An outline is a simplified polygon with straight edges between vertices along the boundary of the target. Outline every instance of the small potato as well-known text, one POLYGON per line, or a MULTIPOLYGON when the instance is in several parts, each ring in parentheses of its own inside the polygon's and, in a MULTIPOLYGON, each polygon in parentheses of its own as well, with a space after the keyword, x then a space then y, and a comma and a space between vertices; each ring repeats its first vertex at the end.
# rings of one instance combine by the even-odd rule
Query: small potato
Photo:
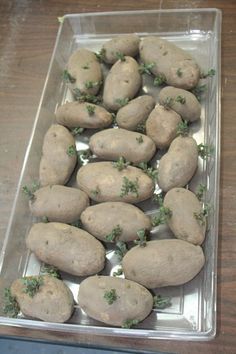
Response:
POLYGON ((117 326, 125 326, 126 322, 132 320, 136 320, 139 322, 145 319, 151 311, 153 306, 153 298, 150 292, 142 286, 134 282, 125 279, 106 276, 93 276, 82 281, 79 288, 78 299, 79 306, 92 318, 110 325, 117 326))
POLYGON ((118 110, 116 117, 116 121, 119 127, 122 128, 129 130, 136 130, 138 125, 144 123, 155 105, 155 101, 152 96, 147 95, 143 95, 136 98, 132 100, 126 105, 118 110))
POLYGON ((171 109, 178 113, 184 120, 191 122, 195 121, 199 119, 201 114, 201 106, 195 95, 188 91, 181 89, 169 86, 167 86, 160 91, 159 97, 160 103, 164 105, 166 101, 166 100, 170 100, 170 105, 171 109))
POLYGON ((65 127, 58 125, 52 125, 48 130, 44 138, 42 150, 42 155, 40 163, 39 172, 39 177, 41 186, 52 185, 64 185, 69 179, 75 167, 77 160, 77 156, 75 152, 75 142, 73 137, 70 133, 65 127), (72 153, 69 152, 71 148, 72 153))
POLYGON ((34 193, 34 198, 29 201, 30 209, 33 215, 40 218, 45 217, 50 221, 60 222, 69 224, 78 221, 83 210, 87 208, 89 204, 89 199, 86 193, 76 188, 72 188, 58 185, 50 186, 43 187, 38 190, 34 193))
POLYGON ((112 124, 112 115, 103 107, 88 103, 81 103, 74 101, 76 102, 68 102, 59 107, 56 112, 56 119, 58 123, 63 125, 69 128, 73 128, 77 127, 95 129, 99 129, 107 127, 112 124))
POLYGON ((132 166, 128 166, 120 171, 110 162, 97 162, 95 163, 91 163, 81 167, 77 174, 77 181, 78 187, 88 194, 91 199, 98 202, 114 201, 112 202, 121 201, 131 203, 137 203, 151 197, 154 189, 154 184, 151 178, 140 169, 132 166))
POLYGON ((138 54, 139 48, 139 44, 140 38, 135 34, 125 34, 116 37, 108 41, 104 44, 102 48, 104 52, 103 61, 109 64, 114 64, 119 58, 119 54, 121 54, 127 56, 134 57, 138 54))
POLYGON ((202 224, 197 220, 195 214, 199 214, 202 210, 202 206, 195 194, 190 191, 183 188, 173 188, 165 195, 164 202, 164 206, 170 209, 172 213, 172 215, 167 222, 174 235, 178 238, 196 245, 201 245, 205 238, 206 226, 206 222, 204 219, 202 224))
POLYGON ((146 247, 136 246, 127 252, 122 261, 122 267, 126 278, 134 281, 148 288, 152 289, 157 287, 174 286, 184 284, 191 280, 199 273, 203 266, 205 261, 203 252, 201 246, 195 246, 185 241, 172 239, 168 239, 164 240, 156 240, 147 242, 146 247))
POLYGON ((73 296, 69 288, 60 280, 52 276, 44 275, 46 276, 23 277, 25 278, 18 279, 13 282, 10 289, 12 296, 14 296, 21 310, 24 315, 42 320, 48 322, 62 323, 68 320, 72 315, 74 308, 74 303, 73 296), (33 280, 40 281, 41 284, 36 292, 32 297, 27 292, 27 281, 33 280))
POLYGON ((126 203, 120 202, 106 202, 95 205, 88 207, 81 215, 81 220, 84 228, 90 233, 94 236, 102 241, 109 242, 113 242, 117 240, 127 242, 137 239, 137 233, 140 229, 151 230, 151 223, 150 218, 146 215, 138 208, 132 205, 126 203), (114 230, 118 230, 117 236, 114 239, 110 239, 109 236, 114 230))
POLYGON ((141 40, 139 48, 141 60, 146 64, 150 64, 152 63, 155 65, 150 70, 155 76, 164 75, 167 84, 173 86, 185 89, 190 89, 196 86, 199 80, 200 75, 200 71, 199 67, 195 61, 190 54, 168 41, 156 36, 149 36, 141 40))
POLYGON ((105 250, 101 243, 91 235, 85 231, 69 225, 61 223, 38 223, 33 225, 26 239, 26 245, 40 260, 56 267, 61 270, 73 275, 82 276, 86 276, 98 273, 100 271, 104 268, 105 258, 105 250))
POLYGON ((124 105, 126 101, 132 99, 136 94, 140 88, 142 81, 141 76, 139 72, 139 68, 138 64, 132 57, 126 56, 124 61, 119 60, 113 65, 106 78, 104 86, 103 97, 103 101, 105 106, 109 109, 116 111, 124 105))
POLYGON ((156 149, 154 142, 150 138, 143 134, 138 133, 129 131, 124 129, 107 129, 94 134, 90 139, 89 146, 92 152, 98 157, 105 160, 116 160, 122 156, 127 160, 133 163, 148 162, 152 158, 155 153, 156 149))
POLYGON ((175 187, 183 187, 190 181, 194 174, 197 168, 198 162, 198 150, 196 141, 191 137, 184 137, 180 136, 173 140, 168 151, 160 160, 159 167, 158 182, 159 186, 162 190, 166 192, 171 189, 175 187))
POLYGON ((175 137, 176 137, 177 133, 178 124, 182 121, 180 116, 176 112, 171 109, 167 109, 161 105, 157 105, 151 113, 148 118, 146 122, 146 133, 155 143, 158 148, 167 148, 175 137))

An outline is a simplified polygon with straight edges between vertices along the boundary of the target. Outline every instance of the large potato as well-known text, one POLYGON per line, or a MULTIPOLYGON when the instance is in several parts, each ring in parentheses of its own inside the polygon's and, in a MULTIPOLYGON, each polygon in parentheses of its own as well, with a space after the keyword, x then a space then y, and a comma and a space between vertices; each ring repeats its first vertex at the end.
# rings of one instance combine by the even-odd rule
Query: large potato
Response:
POLYGON ((136 94, 141 86, 142 80, 141 76, 139 72, 139 67, 136 61, 131 57, 126 56, 124 61, 119 60, 113 65, 106 78, 104 86, 103 99, 105 106, 109 109, 116 111, 128 100, 132 99, 136 94))
POLYGON ((206 226, 206 222, 204 219, 202 224, 197 220, 195 214, 199 214, 202 210, 202 206, 195 194, 190 191, 183 188, 173 188, 165 195, 164 202, 164 206, 170 209, 172 213, 172 215, 167 222, 170 228, 176 237, 183 240, 187 241, 196 245, 201 245, 205 238, 206 226))
POLYGON ((147 162, 152 158, 155 153, 156 149, 154 142, 150 138, 143 134, 138 133, 129 131, 124 129, 107 129, 93 135, 90 139, 89 146, 93 153, 98 157, 105 160, 116 160, 122 156, 127 160, 134 163, 147 162))
POLYGON ((72 315, 74 308, 74 303, 73 296, 70 290, 62 281, 51 276, 46 275, 44 276, 25 277, 14 281, 11 286, 11 294, 15 297, 20 309, 24 315, 42 320, 48 322, 62 323, 68 320, 72 315), (32 297, 27 292, 27 281, 31 281, 35 280, 42 284, 32 297))
POLYGON ((115 201, 121 201, 131 203, 136 203, 147 199, 151 197, 154 189, 154 184, 151 178, 138 168, 132 166, 128 166, 120 171, 110 162, 97 162, 95 163, 91 163, 81 167, 77 174, 77 181, 78 187, 87 193, 91 199, 98 202, 115 201))
POLYGON ((198 150, 196 141, 191 137, 183 137, 179 136, 173 140, 168 151, 160 160, 159 167, 158 182, 159 186, 163 191, 167 191, 175 187, 184 187, 190 180, 193 176, 197 168, 198 162, 198 150))
POLYGON ((135 34, 126 34, 118 36, 108 41, 104 44, 102 48, 104 52, 103 58, 104 62, 108 63, 109 64, 114 64, 119 58, 119 54, 127 56, 135 57, 138 53, 139 49, 139 41, 140 41, 139 37, 135 34))
POLYGON ((75 148, 75 142, 73 137, 65 127, 58 125, 52 125, 48 130, 44 138, 41 161, 40 160, 39 177, 41 186, 52 185, 64 185, 69 179, 75 167, 77 160, 77 156, 75 148), (70 148, 73 151, 70 154, 70 148))
POLYGON ((140 43, 139 47, 141 60, 146 64, 154 63, 154 66, 150 69, 152 73, 156 76, 160 75, 164 75, 167 84, 173 86, 185 89, 190 89, 196 86, 199 80, 200 74, 200 70, 197 64, 190 54, 168 41, 156 36, 150 36, 144 38, 140 43))
POLYGON ((76 102, 68 102, 59 107, 56 112, 56 119, 58 123, 63 125, 69 128, 73 128, 78 127, 84 128, 99 129, 107 127, 112 123, 112 115, 103 107, 88 103, 81 103, 74 101, 76 102))
POLYGON ((26 239, 26 245, 40 260, 56 267, 61 270, 73 275, 84 276, 95 274, 102 270, 104 268, 105 256, 105 250, 101 243, 91 235, 85 231, 69 225, 61 223, 38 223, 33 225, 26 239))
POLYGON ((185 241, 172 239, 167 239, 165 240, 156 240, 147 242, 145 247, 136 246, 127 252, 122 261, 122 267, 126 278, 134 281, 148 288, 152 289, 158 287, 182 285, 186 283, 195 277, 203 267, 205 261, 203 252, 200 246, 195 246, 185 241))
POLYGON ((65 223, 69 224, 78 221, 82 212, 89 204, 89 199, 86 193, 76 188, 72 188, 58 185, 49 186, 43 187, 38 190, 34 193, 34 197, 29 201, 30 209, 33 215, 37 217, 47 217, 48 221, 53 221, 65 223))
POLYGON ((115 326, 125 326, 126 322, 132 320, 139 322, 145 319, 151 311, 153 306, 153 298, 150 292, 142 286, 134 282, 125 279, 105 276, 95 276, 85 279, 80 285, 78 299, 79 306, 91 317, 102 322, 115 326))
POLYGON ((120 202, 106 202, 91 206, 84 210, 81 216, 81 220, 84 228, 90 233, 97 238, 101 240, 106 242, 110 242, 118 240, 122 241, 127 242, 137 239, 137 232, 141 229, 151 230, 151 223, 150 218, 141 211, 141 210, 134 206, 126 203, 120 202), (114 235, 114 239, 109 237, 114 235))

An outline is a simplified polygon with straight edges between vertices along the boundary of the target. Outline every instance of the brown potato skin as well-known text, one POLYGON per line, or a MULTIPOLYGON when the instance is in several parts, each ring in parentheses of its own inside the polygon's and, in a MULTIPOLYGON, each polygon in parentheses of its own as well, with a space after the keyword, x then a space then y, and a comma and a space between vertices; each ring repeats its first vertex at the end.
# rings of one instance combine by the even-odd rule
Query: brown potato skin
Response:
POLYGON ((39 288, 38 292, 32 297, 24 292, 25 286, 23 283, 23 278, 15 280, 12 284, 10 289, 12 294, 16 299, 22 312, 26 316, 36 318, 47 322, 51 322, 62 323, 67 321, 71 316, 73 312, 74 308, 74 303, 73 296, 69 288, 60 280, 48 275, 42 276, 43 284, 39 288))
POLYGON ((116 160, 121 156, 125 158, 126 160, 137 164, 141 162, 148 162, 152 158, 155 153, 156 149, 154 142, 150 138, 143 134, 138 133, 129 131, 124 129, 116 129, 107 129, 99 132, 93 135, 90 139, 89 146, 92 152, 98 157, 105 160, 116 160), (141 143, 137 140, 141 137, 143 139, 141 143))
POLYGON ((52 125, 48 130, 44 138, 42 150, 42 155, 40 163, 39 172, 40 186, 53 185, 62 185, 66 184, 70 177, 75 167, 77 160, 77 155, 69 156, 67 151, 70 146, 75 147, 75 141, 73 137, 70 133, 65 127, 58 125, 52 125))
POLYGON ((38 190, 34 194, 34 198, 31 200, 29 202, 30 209, 33 215, 40 218, 45 217, 50 221, 66 223, 70 224, 71 223, 78 221, 83 210, 85 210, 89 205, 89 199, 86 193, 76 188, 67 187, 58 185, 50 186, 43 187, 38 190))
POLYGON ((126 56, 134 57, 138 54, 140 38, 135 34, 126 34, 118 36, 108 41, 104 44, 102 48, 105 50, 105 54, 103 58, 104 62, 110 64, 114 64, 118 59, 116 53, 120 53, 126 56))
POLYGON ((134 206, 127 203, 119 202, 105 202, 95 205, 91 206, 85 209, 81 215, 81 220, 84 228, 91 234, 102 241, 109 242, 106 238, 106 235, 110 234, 113 229, 119 225, 122 231, 121 235, 115 240, 127 242, 137 239, 137 230, 143 229, 150 230, 152 226, 150 218, 146 215, 138 208, 134 206))
POLYGON ((135 246, 127 252, 122 261, 122 267, 126 278, 134 281, 146 287, 152 289, 157 287, 174 286, 184 284, 191 280, 199 273, 203 266, 205 261, 203 252, 200 246, 195 246, 190 243, 181 240, 171 239, 167 239, 165 240, 156 240, 147 242, 146 247, 135 246))
POLYGON ((113 326, 122 326, 126 320, 137 319, 135 320, 142 321, 147 317, 151 311, 153 306, 153 298, 150 292, 142 286, 134 282, 125 279, 106 276, 95 276, 85 279, 80 285, 78 299, 79 306, 87 313, 87 315, 97 320, 113 326), (112 304, 108 304, 107 300, 104 297, 105 292, 110 290, 115 288, 117 299, 112 304))
POLYGON ((99 241, 91 235, 85 231, 69 225, 61 223, 38 223, 33 225, 26 239, 26 245, 40 260, 56 267, 61 270, 73 275, 80 276, 86 276, 98 273, 100 271, 104 268, 105 256, 105 249, 99 241))
POLYGON ((112 115, 105 108, 89 103, 82 103, 75 101, 73 102, 68 102, 59 107, 56 112, 56 119, 58 123, 69 128, 82 127, 80 128, 96 129, 105 128, 112 124, 112 115), (95 108, 94 114, 89 115, 87 108, 87 106, 91 106, 95 108))

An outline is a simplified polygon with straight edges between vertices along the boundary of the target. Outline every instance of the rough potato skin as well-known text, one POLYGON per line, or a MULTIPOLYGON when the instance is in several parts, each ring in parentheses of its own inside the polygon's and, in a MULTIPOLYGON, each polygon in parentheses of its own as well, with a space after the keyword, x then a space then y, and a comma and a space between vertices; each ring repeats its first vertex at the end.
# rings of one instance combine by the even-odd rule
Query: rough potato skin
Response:
POLYGON ((118 201, 132 203, 137 203, 151 197, 154 189, 154 184, 151 178, 145 174, 142 170, 132 166, 129 166, 121 171, 114 167, 111 162, 94 162, 81 167, 77 174, 77 181, 78 187, 88 194, 91 199, 98 202, 114 201, 113 202, 118 201), (138 194, 129 192, 129 193, 121 197, 121 192, 125 177, 134 183, 137 182, 138 186, 138 194))
POLYGON ((134 319, 141 321, 147 317, 151 311, 153 306, 153 298, 150 292, 142 286, 134 282, 125 279, 106 276, 95 276, 85 279, 80 285, 78 299, 79 306, 87 313, 87 315, 97 320, 113 326, 122 326, 125 322, 125 321, 134 319), (108 304, 107 300, 104 297, 105 292, 110 290, 114 288, 117 298, 112 304, 108 304))
POLYGON ((85 210, 89 205, 89 199, 86 193, 76 188, 67 187, 58 185, 50 186, 43 187, 38 190, 34 194, 34 198, 31 200, 29 202, 30 209, 33 215, 40 218, 45 217, 50 221, 66 223, 70 224, 71 223, 78 221, 83 210, 85 210))
POLYGON ((150 138, 143 134, 138 133, 129 131, 124 129, 107 129, 94 134, 90 139, 89 146, 92 152, 98 157, 105 160, 116 160, 121 156, 125 158, 126 160, 134 163, 147 162, 152 158, 155 153, 156 149, 154 142, 150 138))
POLYGON ((187 241, 195 245, 201 245, 205 238, 206 226, 206 221, 202 226, 193 214, 195 213, 199 214, 202 210, 202 206, 195 194, 190 191, 183 188, 173 188, 165 194, 164 202, 164 206, 170 208, 172 215, 167 222, 170 228, 176 237, 185 241, 187 241))
POLYGON ((168 97, 172 99, 171 105, 171 109, 178 113, 184 120, 191 122, 195 121, 199 119, 201 114, 201 105, 197 99, 195 95, 188 91, 181 89, 169 86, 167 86, 161 90, 159 96, 159 100, 161 104, 164 104, 167 98, 168 97), (186 101, 184 103, 178 102, 178 98, 182 98, 186 101))
POLYGON ((181 240, 169 239, 164 240, 156 240, 147 242, 146 247, 135 246, 127 252, 122 261, 122 267, 126 278, 134 281, 148 288, 152 289, 157 287, 174 286, 184 284, 191 280, 199 273, 203 266, 205 261, 203 252, 200 246, 195 246, 190 243, 181 240))
POLYGON ((61 223, 38 223, 33 225, 26 239, 26 245, 40 260, 56 267, 61 270, 73 275, 82 276, 86 276, 98 273, 100 271, 104 268, 105 256, 105 250, 101 243, 91 235, 85 231, 69 225, 61 223))
POLYGON ((74 308, 74 303, 73 296, 69 288, 60 280, 54 277, 45 275, 46 276, 42 276, 43 284, 39 288, 38 292, 32 297, 24 292, 25 286, 23 282, 23 278, 15 280, 11 286, 11 293, 16 299, 23 314, 27 316, 39 319, 44 321, 51 322, 62 323, 67 321, 71 316, 73 312, 74 308))
POLYGON ((136 130, 138 125, 144 123, 155 105, 155 101, 153 97, 148 95, 144 95, 136 98, 132 100, 126 105, 118 110, 116 117, 116 121, 119 127, 122 128, 129 130, 136 130))
POLYGON ((69 147, 72 146, 75 148, 75 142, 73 137, 65 127, 58 125, 52 125, 48 130, 44 138, 42 150, 42 155, 40 163, 39 172, 39 177, 41 186, 52 185, 64 185, 69 179, 75 167, 77 160, 76 154, 71 156, 69 156, 67 152, 69 147))
POLYGON ((118 60, 117 53, 120 53, 126 56, 134 57, 138 54, 140 38, 135 34, 126 34, 118 36, 108 41, 104 44, 102 48, 106 51, 103 58, 104 62, 108 63, 109 64, 113 64, 118 60))
POLYGON ((153 111, 150 114, 146 122, 146 133, 155 143, 158 148, 167 148, 176 136, 177 132, 178 124, 182 121, 180 116, 176 112, 171 109, 167 109, 161 105, 157 105, 153 111))
POLYGON ((139 72, 139 67, 136 61, 132 57, 126 56, 124 61, 119 60, 113 65, 106 78, 104 86, 103 97, 103 101, 106 108, 116 111, 122 106, 119 101, 125 99, 132 99, 136 94, 141 86, 142 80, 141 76, 139 72))
POLYGON ((105 128, 112 124, 112 115, 105 108, 89 103, 82 103, 75 101, 73 102, 68 102, 59 107, 56 112, 56 119, 58 123, 69 128, 82 127, 80 128, 96 129, 105 128), (89 108, 93 107, 94 110, 94 114, 89 114, 89 108))
POLYGON ((84 228, 91 234, 102 241, 109 242, 106 238, 118 224, 122 231, 120 235, 115 239, 121 241, 128 242, 137 239, 137 231, 141 229, 151 230, 151 223, 150 218, 146 215, 138 208, 134 206, 127 203, 119 202, 105 202, 95 205, 91 206, 84 210, 81 216, 81 220, 84 228))
POLYGON ((149 36, 141 40, 139 48, 141 60, 146 64, 155 63, 155 64, 151 71, 156 77, 160 74, 165 76, 167 84, 173 86, 185 89, 190 89, 196 86, 199 80, 200 74, 200 70, 197 64, 190 54, 186 52, 172 43, 159 37, 155 36, 149 36))
POLYGON ((183 187, 190 181, 194 174, 197 168, 198 162, 198 150, 196 141, 191 137, 184 137, 180 136, 173 140, 168 151, 160 160, 159 167, 158 182, 159 186, 162 190, 166 192, 171 189, 175 187, 183 187))

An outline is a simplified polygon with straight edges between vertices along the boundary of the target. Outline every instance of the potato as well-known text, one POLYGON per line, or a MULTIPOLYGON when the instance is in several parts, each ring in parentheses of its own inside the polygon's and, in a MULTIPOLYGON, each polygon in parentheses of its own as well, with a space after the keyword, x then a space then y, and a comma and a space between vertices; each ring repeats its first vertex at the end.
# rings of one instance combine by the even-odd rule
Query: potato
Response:
POLYGON ((134 57, 138 54, 139 48, 139 41, 140 41, 139 37, 135 34, 126 34, 118 36, 108 41, 103 45, 102 49, 104 52, 103 61, 109 64, 114 64, 119 58, 119 54, 122 54, 126 56, 134 57))
POLYGON ((48 322, 62 323, 68 320, 72 315, 74 308, 74 303, 73 296, 69 288, 60 280, 51 276, 46 275, 42 276, 26 277, 14 281, 11 286, 10 290, 13 297, 15 297, 20 309, 24 315, 42 320, 48 322), (33 281, 40 286, 34 295, 30 296, 27 292, 27 282, 33 281))
POLYGON ((161 105, 157 105, 153 111, 150 114, 146 122, 146 133, 155 143, 158 148, 167 148, 175 137, 176 137, 177 133, 178 124, 182 121, 180 116, 176 112, 171 109, 167 109, 161 105))
POLYGON ((104 268, 105 256, 105 250, 101 243, 91 235, 85 231, 69 225, 61 223, 53 223, 38 223, 33 225, 26 239, 26 245, 40 260, 56 267, 61 270, 73 275, 80 276, 88 276, 99 272, 104 268))
POLYGON ((134 163, 147 162, 152 158, 155 153, 156 149, 154 142, 150 138, 143 134, 138 133, 129 131, 124 129, 107 129, 94 134, 90 139, 89 146, 92 152, 98 157, 105 160, 116 160, 122 156, 127 160, 134 163))
POLYGON ((184 120, 192 122, 197 120, 200 118, 201 112, 201 106, 195 95, 188 91, 181 89, 169 86, 167 86, 161 90, 159 96, 159 100, 161 104, 165 104, 169 99, 170 101, 170 105, 171 109, 178 113, 184 120))
POLYGON ((72 188, 58 185, 50 186, 43 187, 38 190, 34 193, 34 197, 29 202, 30 209, 33 215, 40 218, 45 217, 50 221, 55 221, 69 224, 78 221, 82 212, 89 204, 89 199, 86 193, 76 188, 72 188))
POLYGON ((127 242, 137 239, 137 233, 140 229, 151 230, 151 223, 150 218, 141 211, 141 210, 134 206, 126 203, 120 202, 107 202, 91 206, 85 209, 81 215, 81 220, 84 228, 90 233, 97 238, 101 240, 106 242, 110 242, 118 240, 122 241, 127 242), (113 239, 109 239, 109 235, 115 230, 117 231, 116 235, 118 235, 113 239))
POLYGON ((150 36, 144 38, 140 43, 139 49, 140 53, 141 60, 146 64, 154 63, 155 65, 150 70, 155 76, 164 75, 167 84, 173 86, 185 89, 190 89, 196 86, 199 80, 200 75, 200 71, 199 67, 195 61, 190 54, 168 41, 156 36, 150 36))
POLYGON ((156 240, 147 242, 146 247, 135 246, 127 252, 122 261, 122 267, 126 278, 134 281, 148 288, 152 289, 157 287, 174 286, 184 284, 191 280, 199 273, 203 266, 205 261, 203 252, 200 246, 195 246, 185 241, 172 239, 167 239, 163 240, 156 240))
POLYGON ((106 276, 94 276, 83 280, 79 287, 78 300, 79 305, 87 314, 89 316, 97 320, 113 326, 126 326, 127 321, 134 320, 139 322, 145 319, 151 311, 153 306, 153 298, 150 292, 142 286, 134 282, 125 279, 106 276))
POLYGON ((144 123, 155 105, 155 101, 152 96, 147 95, 143 95, 136 98, 132 100, 126 105, 118 110, 116 117, 116 121, 119 127, 122 128, 129 130, 136 130, 138 125, 144 123))
POLYGON ((124 61, 119 60, 113 65, 106 78, 104 86, 103 97, 103 101, 105 106, 109 109, 116 111, 126 103, 126 101, 131 99, 135 96, 139 89, 141 85, 142 81, 141 76, 139 72, 139 67, 136 61, 132 57, 126 56, 124 61))
POLYGON ((98 162, 94 163, 91 163, 81 167, 77 174, 77 181, 78 187, 88 194, 91 199, 98 202, 114 201, 121 201, 131 203, 136 203, 150 198, 153 193, 154 188, 154 184, 151 178, 142 171, 142 170, 132 166, 128 166, 120 171, 110 162, 98 162))
POLYGON ((175 187, 183 187, 190 181, 194 174, 197 168, 198 162, 198 150, 196 141, 191 137, 183 137, 181 136, 174 139, 171 144, 167 153, 160 158, 158 180, 158 184, 161 189, 166 192, 171 189, 175 187))
POLYGON ((59 107, 56 112, 56 119, 58 123, 65 126, 69 128, 73 128, 77 127, 95 129, 100 129, 110 126, 113 120, 112 116, 105 108, 93 104, 87 103, 81 103, 74 101, 76 102, 68 102, 59 107))

